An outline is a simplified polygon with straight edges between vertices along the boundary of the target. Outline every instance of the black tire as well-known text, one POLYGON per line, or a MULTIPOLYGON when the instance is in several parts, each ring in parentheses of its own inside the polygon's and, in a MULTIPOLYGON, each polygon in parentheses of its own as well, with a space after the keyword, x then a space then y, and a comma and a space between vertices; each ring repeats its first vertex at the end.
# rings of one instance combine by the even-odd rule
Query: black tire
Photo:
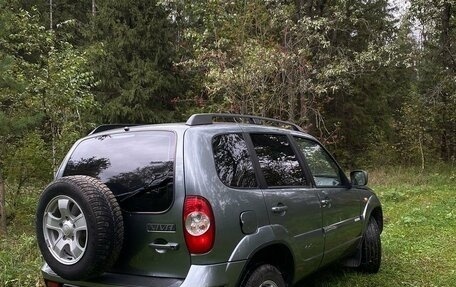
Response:
POLYGON ((268 264, 264 264, 259 266, 250 273, 248 273, 246 277, 243 281, 245 281, 241 285, 241 287, 287 287, 283 277, 281 273, 275 266, 268 264))
POLYGON ((45 260, 52 270, 61 277, 70 280, 82 280, 95 277, 110 268, 116 262, 123 244, 124 230, 122 213, 115 197, 106 185, 93 177, 76 175, 60 178, 51 183, 42 193, 38 205, 36 216, 36 231, 39 248, 45 260))
POLYGON ((381 263, 381 246, 380 231, 377 223, 374 218, 370 218, 368 224, 367 228, 364 235, 363 240, 361 252, 361 263, 359 267, 359 270, 366 273, 376 273, 379 271, 381 263))

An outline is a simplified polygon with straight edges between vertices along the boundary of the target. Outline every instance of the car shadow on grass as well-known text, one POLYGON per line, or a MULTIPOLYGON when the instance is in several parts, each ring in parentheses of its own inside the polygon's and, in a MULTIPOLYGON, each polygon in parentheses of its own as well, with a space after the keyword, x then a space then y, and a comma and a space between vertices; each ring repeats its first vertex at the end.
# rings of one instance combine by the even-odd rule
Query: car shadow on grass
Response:
POLYGON ((330 265, 321 269, 314 273, 308 276, 296 283, 293 287, 318 287, 341 286, 346 286, 342 283, 347 280, 346 277, 350 274, 357 273, 356 269, 345 267, 336 264, 334 265, 330 265))

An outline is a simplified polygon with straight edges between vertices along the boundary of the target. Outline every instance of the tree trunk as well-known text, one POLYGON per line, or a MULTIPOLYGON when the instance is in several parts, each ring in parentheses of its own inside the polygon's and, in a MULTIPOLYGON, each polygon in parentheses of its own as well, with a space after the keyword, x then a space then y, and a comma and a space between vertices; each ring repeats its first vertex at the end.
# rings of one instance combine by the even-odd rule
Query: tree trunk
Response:
POLYGON ((95 0, 92 0, 92 16, 94 17, 96 14, 96 5, 95 0))
MULTIPOLYGON (((452 8, 450 1, 444 1, 441 16, 440 46, 441 60, 441 64, 444 71, 448 71, 451 73, 456 73, 456 68, 452 61, 450 37, 452 28, 450 24, 452 8)), ((441 157, 444 161, 448 162, 451 158, 453 156, 450 152, 450 145, 449 136, 451 128, 450 118, 447 114, 449 111, 447 107, 449 103, 448 100, 450 93, 447 91, 443 91, 441 94, 442 110, 440 111, 441 117, 441 133, 440 137, 441 139, 440 143, 441 157)))
POLYGON ((0 237, 5 236, 6 238, 7 232, 7 223, 5 205, 6 207, 5 198, 5 193, 6 195, 5 187, 2 175, 0 174, 0 237))
POLYGON ((456 68, 452 64, 451 45, 450 38, 451 30, 450 19, 451 21, 452 8, 451 3, 447 1, 444 1, 441 16, 441 25, 440 42, 441 56, 443 67, 450 69, 454 72, 456 68))
POLYGON ((53 28, 53 1, 51 0, 49 0, 49 14, 50 26, 50 30, 54 29, 53 28))
POLYGON ((419 147, 421 158, 421 170, 424 170, 425 168, 425 159, 423 147, 422 142, 422 135, 420 131, 419 136, 419 147))
POLYGON ((52 160, 53 176, 55 176, 57 171, 57 167, 56 148, 56 141, 57 133, 56 128, 53 122, 51 122, 51 132, 52 150, 52 160))

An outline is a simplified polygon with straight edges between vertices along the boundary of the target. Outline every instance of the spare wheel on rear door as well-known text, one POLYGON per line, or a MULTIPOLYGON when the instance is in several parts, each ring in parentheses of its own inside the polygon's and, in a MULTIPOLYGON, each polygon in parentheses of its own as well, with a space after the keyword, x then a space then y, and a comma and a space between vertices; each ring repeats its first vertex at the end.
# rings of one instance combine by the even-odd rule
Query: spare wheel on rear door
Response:
POLYGON ((122 213, 115 197, 108 187, 97 179, 87 176, 76 175, 60 178, 51 183, 43 192, 38 203, 36 229, 39 248, 45 260, 54 272, 63 278, 70 280, 82 280, 97 276, 111 267, 117 259, 122 247, 124 233, 122 213))

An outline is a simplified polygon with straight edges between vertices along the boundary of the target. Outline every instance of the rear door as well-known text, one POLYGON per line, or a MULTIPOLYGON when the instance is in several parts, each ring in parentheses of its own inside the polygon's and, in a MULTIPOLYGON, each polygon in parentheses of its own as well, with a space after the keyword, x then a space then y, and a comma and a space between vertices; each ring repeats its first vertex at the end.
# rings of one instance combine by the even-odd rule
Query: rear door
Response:
POLYGON ((257 168, 261 170, 260 178, 264 187, 263 192, 269 216, 269 221, 276 233, 276 237, 286 241, 293 250, 298 276, 303 276, 318 268, 322 258, 324 241, 322 229, 322 218, 319 198, 316 190, 312 188, 305 174, 300 161, 287 135, 280 134, 252 133, 250 135, 256 159, 257 168))
POLYGON ((136 131, 132 128, 121 132, 94 136, 80 142, 74 149, 66 165, 63 176, 78 174, 87 175, 98 178, 106 184, 114 194, 122 209, 124 222, 124 245, 119 259, 113 271, 118 270, 119 272, 140 275, 184 278, 190 266, 190 261, 182 230, 183 183, 182 143, 178 141, 178 133, 160 130, 152 131, 136 131))
POLYGON ((313 177, 314 183, 321 203, 323 215, 323 228, 325 239, 325 252, 323 265, 339 258, 345 254, 352 252, 361 236, 362 229, 360 196, 358 190, 350 188, 348 181, 335 161, 323 147, 318 142, 305 138, 295 137, 298 147, 303 153, 313 177))

